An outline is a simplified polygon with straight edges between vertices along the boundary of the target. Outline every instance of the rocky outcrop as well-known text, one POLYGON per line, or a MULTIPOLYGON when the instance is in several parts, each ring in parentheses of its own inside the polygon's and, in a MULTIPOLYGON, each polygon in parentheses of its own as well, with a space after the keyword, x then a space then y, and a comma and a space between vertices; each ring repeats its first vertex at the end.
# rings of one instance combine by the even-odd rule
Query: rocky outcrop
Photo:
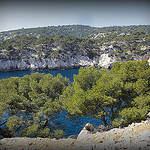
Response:
POLYGON ((106 126, 106 127, 103 125, 97 126, 90 123, 87 123, 81 131, 77 137, 77 140, 81 140, 87 138, 85 137, 89 135, 87 134, 95 134, 93 133, 108 131, 114 128, 113 126, 106 126))
POLYGON ((93 131, 95 130, 94 126, 90 124, 86 124, 82 131, 80 133, 77 138, 77 140, 81 141, 84 143, 90 143, 94 144, 95 149, 106 149, 110 150, 115 149, 132 149, 137 150, 139 149, 146 150, 150 149, 150 120, 146 120, 148 121, 143 121, 140 123, 133 123, 127 127, 123 128, 114 128, 106 132, 98 132, 98 130, 95 134, 93 131), (88 126, 88 130, 87 128, 88 126))
POLYGON ((113 66, 112 65, 116 60, 111 58, 111 57, 108 56, 108 54, 102 54, 99 59, 98 67, 99 66, 100 66, 104 68, 108 68, 113 66))
POLYGON ((99 132, 97 130, 94 125, 93 125, 89 123, 85 125, 85 126, 76 139, 69 138, 65 139, 55 140, 57 139, 39 138, 5 138, 1 140, 0 141, 0 149, 3 150, 18 150, 22 149, 31 150, 50 150, 48 149, 55 150, 106 150, 121 150, 125 149, 130 150, 149 150, 150 148, 150 120, 145 120, 147 121, 143 121, 140 123, 133 123, 131 124, 127 127, 121 128, 117 128, 109 129, 109 131, 99 132))
POLYGON ((35 58, 37 57, 32 57, 28 59, 10 60, 0 60, 0 71, 18 70, 39 70, 50 69, 48 70, 55 69, 67 69, 72 68, 87 67, 92 66, 103 67, 107 68, 111 66, 115 61, 116 60, 109 57, 108 58, 108 54, 103 54, 98 58, 99 57, 91 59, 87 56, 77 55, 74 57, 68 57, 68 59, 59 59, 55 58, 41 59, 42 60, 35 58))

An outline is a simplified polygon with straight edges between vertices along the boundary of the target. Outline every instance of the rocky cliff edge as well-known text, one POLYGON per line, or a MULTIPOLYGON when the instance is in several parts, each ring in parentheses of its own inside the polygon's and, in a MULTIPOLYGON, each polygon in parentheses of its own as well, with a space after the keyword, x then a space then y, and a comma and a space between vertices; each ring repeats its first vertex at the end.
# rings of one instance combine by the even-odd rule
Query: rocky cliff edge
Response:
POLYGON ((56 140, 57 139, 39 138, 24 138, 26 137, 20 138, 5 138, 0 141, 0 150, 52 150, 121 150, 125 149, 136 150, 149 150, 150 148, 150 120, 145 120, 147 121, 143 121, 140 123, 133 123, 128 126, 129 127, 119 128, 115 128, 111 129, 108 131, 101 132, 97 132, 97 131, 92 124, 86 124, 84 128, 81 131, 76 139, 69 138, 56 140))
POLYGON ((114 62, 116 61, 115 59, 108 56, 108 54, 103 54, 99 57, 98 57, 91 59, 89 57, 85 56, 77 55, 77 56, 73 58, 69 57, 68 58, 67 60, 63 59, 58 59, 54 58, 44 59, 39 60, 35 58, 24 59, 14 60, 5 60, 1 61, 0 59, 0 71, 4 71, 21 70, 42 70, 46 69, 50 70, 55 69, 65 69, 74 68, 85 67, 94 66, 107 68, 111 67, 114 62))

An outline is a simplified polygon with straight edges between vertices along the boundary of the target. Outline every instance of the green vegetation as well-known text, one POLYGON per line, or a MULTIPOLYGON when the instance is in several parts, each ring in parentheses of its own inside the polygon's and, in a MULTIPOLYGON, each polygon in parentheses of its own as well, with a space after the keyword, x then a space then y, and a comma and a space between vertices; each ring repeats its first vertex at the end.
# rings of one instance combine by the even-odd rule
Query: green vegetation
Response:
POLYGON ((136 59, 140 56, 143 58, 148 58, 149 53, 150 33, 145 32, 141 31, 132 31, 134 32, 129 31, 132 33, 126 34, 124 33, 123 35, 116 33, 111 33, 107 35, 105 35, 105 37, 88 38, 84 37, 81 38, 70 35, 49 35, 43 34, 38 37, 34 36, 24 35, 18 35, 10 39, 4 40, 4 41, 0 43, 0 60, 7 59, 5 60, 16 59, 20 59, 24 58, 33 57, 36 55, 36 57, 45 59, 48 58, 57 58, 61 59, 64 58, 73 57, 78 54, 82 55, 87 56, 91 59, 95 57, 99 57, 101 54, 105 53, 109 53, 111 57, 114 57, 120 61, 125 59, 128 60, 132 60, 136 59))
POLYGON ((82 38, 78 38, 73 36, 67 35, 69 36, 59 35, 52 35, 48 36, 44 35, 41 35, 39 38, 26 36, 17 36, 14 38, 6 40, 0 44, 1 53, 0 55, 1 55, 0 59, 7 56, 7 59, 14 59, 16 55, 17 57, 17 59, 21 59, 23 57, 27 55, 31 57, 30 55, 32 54, 42 58, 67 58, 68 56, 72 57, 78 53, 79 52, 83 53, 85 52, 88 56, 92 57, 92 54, 94 53, 95 54, 99 51, 99 47, 96 45, 96 41, 93 39, 82 38), (5 54, 1 52, 4 50, 5 54), (93 52, 93 51, 95 50, 94 49, 97 51, 93 52))
POLYGON ((0 80, 0 135, 3 137, 24 136, 39 137, 53 137, 60 138, 63 134, 63 128, 50 124, 51 120, 55 119, 61 111, 68 111, 69 115, 88 116, 99 118, 106 127, 109 123, 115 126, 126 126, 133 122, 139 122, 147 118, 147 114, 150 110, 150 67, 146 59, 141 61, 115 62, 113 68, 109 71, 105 69, 101 69, 99 70, 93 67, 79 69, 79 74, 74 76, 74 82, 70 83, 67 78, 63 78, 59 73, 55 78, 50 74, 44 75, 46 74, 35 73, 31 75, 26 75, 23 77, 12 77, 8 79, 4 79, 0 80))
POLYGON ((63 130, 57 128, 57 125, 51 124, 51 120, 57 118, 57 116, 61 111, 61 105, 58 100, 62 92, 69 83, 68 79, 64 78, 59 74, 55 77, 50 74, 46 74, 35 73, 31 75, 26 75, 22 78, 14 77, 7 79, 0 80, 0 135, 3 137, 25 136, 38 137, 51 137, 60 138, 63 134, 63 130), (5 116, 9 115, 8 119, 5 122, 5 116), (2 127, 5 125, 7 127, 2 127))
POLYGON ((61 111, 68 111, 69 115, 90 116, 101 119, 105 126, 109 123, 115 126, 125 126, 135 121, 138 122, 146 118, 146 114, 150 111, 150 67, 147 61, 150 55, 150 26, 133 26, 96 28, 87 26, 77 25, 67 26, 50 27, 26 29, 15 30, 13 31, 1 32, 0 45, 0 61, 24 59, 27 63, 29 58, 34 58, 38 60, 53 58, 62 59, 66 61, 79 55, 88 57, 91 59, 102 56, 101 54, 107 53, 118 61, 146 59, 141 61, 130 61, 121 63, 119 62, 114 63, 113 68, 109 71, 104 69, 98 70, 94 67, 86 68, 80 68, 79 75, 74 75, 74 83, 69 83, 68 79, 64 78, 60 75, 54 78, 51 74, 47 75, 36 73, 29 76, 27 75, 21 78, 13 78, 0 80, 0 136, 5 137, 21 136, 42 137, 53 137, 60 138, 63 134, 63 127, 58 127, 51 124, 51 120, 55 119, 61 111), (8 117, 8 119, 3 119, 8 117))
POLYGON ((150 26, 148 25, 141 25, 135 26, 137 25, 125 26, 116 26, 104 27, 100 28, 87 26, 81 25, 64 25, 62 26, 50 26, 46 27, 30 28, 24 29, 24 28, 16 30, 1 32, 2 37, 1 35, 0 41, 1 41, 5 38, 3 37, 12 37, 16 35, 23 35, 34 36, 38 36, 44 34, 49 36, 50 35, 70 35, 78 37, 91 37, 100 33, 105 33, 108 35, 113 33, 114 34, 126 33, 130 32, 131 33, 137 31, 142 31, 148 33, 150 33, 150 26))
POLYGON ((90 116, 95 117, 101 119, 105 126, 110 123, 116 126, 122 125, 124 126, 135 121, 138 122, 146 118, 147 113, 150 111, 150 67, 147 61, 127 61, 129 62, 120 63, 118 62, 114 64, 113 68, 109 71, 102 69, 99 71, 92 67, 84 69, 81 68, 79 71, 79 75, 74 76, 74 83, 68 86, 61 97, 61 99, 68 112, 72 114, 77 114, 83 116, 90 116), (109 122, 107 121, 109 117, 109 122))

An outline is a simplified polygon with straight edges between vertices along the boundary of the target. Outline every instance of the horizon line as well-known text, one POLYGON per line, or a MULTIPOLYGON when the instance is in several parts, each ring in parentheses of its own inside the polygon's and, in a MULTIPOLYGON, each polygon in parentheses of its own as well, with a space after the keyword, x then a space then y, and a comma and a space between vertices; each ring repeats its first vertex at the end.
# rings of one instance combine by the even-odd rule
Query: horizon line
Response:
POLYGON ((80 24, 64 24, 62 25, 58 25, 44 26, 39 26, 35 27, 37 26, 33 27, 25 27, 13 29, 8 30, 0 31, 0 33, 7 32, 12 32, 13 31, 25 29, 25 30, 29 29, 42 28, 54 27, 65 26, 85 26, 95 28, 100 28, 98 29, 103 28, 116 27, 120 27, 135 26, 149 26, 150 24, 138 24, 124 25, 112 25, 108 26, 110 25, 106 26, 100 26, 102 27, 88 25, 80 24))

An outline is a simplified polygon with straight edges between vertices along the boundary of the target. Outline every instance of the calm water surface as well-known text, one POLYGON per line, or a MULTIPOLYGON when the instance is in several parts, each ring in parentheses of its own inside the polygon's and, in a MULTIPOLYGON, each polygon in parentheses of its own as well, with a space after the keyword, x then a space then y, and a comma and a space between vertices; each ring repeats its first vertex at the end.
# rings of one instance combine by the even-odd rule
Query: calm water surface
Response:
MULTIPOLYGON (((85 124, 89 122, 96 125, 100 125, 103 123, 98 119, 97 119, 90 117, 79 117, 78 119, 68 120, 66 117, 66 112, 62 113, 61 113, 57 119, 53 120, 54 123, 60 122, 59 123, 65 126, 65 137, 67 137, 71 135, 78 134, 82 129, 85 124)), ((0 72, 0 79, 4 79, 12 77, 22 77, 27 74, 30 75, 33 73, 37 72, 42 73, 48 74, 49 73, 55 76, 59 73, 64 77, 70 78, 69 79, 72 83, 73 81, 73 77, 74 73, 76 76, 79 72, 79 69, 70 69, 68 70, 59 70, 43 71, 20 71, 4 72, 0 72)))
POLYGON ((0 72, 0 79, 1 79, 5 78, 4 79, 12 77, 22 77, 27 74, 30 75, 33 73, 37 72, 42 73, 48 74, 49 73, 53 75, 53 76, 57 76, 58 72, 59 73, 64 77, 65 77, 69 78, 72 83, 73 81, 73 75, 76 74, 76 76, 79 72, 79 69, 71 69, 67 70, 58 70, 44 71, 16 71, 4 72, 0 72))

